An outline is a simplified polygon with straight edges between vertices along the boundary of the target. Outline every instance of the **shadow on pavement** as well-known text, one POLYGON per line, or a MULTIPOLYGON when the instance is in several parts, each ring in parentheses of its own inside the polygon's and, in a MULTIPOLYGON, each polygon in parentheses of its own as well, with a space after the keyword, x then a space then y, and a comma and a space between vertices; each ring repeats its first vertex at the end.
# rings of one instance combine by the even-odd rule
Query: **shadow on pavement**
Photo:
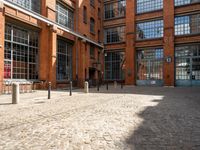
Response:
POLYGON ((198 88, 153 88, 147 92, 145 91, 141 91, 136 88, 136 90, 132 92, 136 94, 155 95, 162 95, 164 99, 160 100, 153 100, 153 102, 159 103, 155 106, 151 106, 147 107, 141 112, 137 115, 144 121, 138 125, 140 126, 131 133, 130 137, 126 139, 126 143, 130 145, 132 150, 200 150, 200 89, 198 88), (157 90, 161 89, 161 91, 157 90))

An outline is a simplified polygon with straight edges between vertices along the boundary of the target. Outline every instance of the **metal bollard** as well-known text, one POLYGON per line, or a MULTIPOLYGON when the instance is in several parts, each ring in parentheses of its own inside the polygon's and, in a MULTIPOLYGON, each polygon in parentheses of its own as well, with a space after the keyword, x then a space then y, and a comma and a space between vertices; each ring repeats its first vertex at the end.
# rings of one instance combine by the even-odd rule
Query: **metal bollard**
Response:
POLYGON ((70 91, 69 95, 72 96, 72 81, 70 81, 70 91))
POLYGON ((97 82, 97 91, 99 91, 99 82, 97 82))
POLYGON ((114 88, 117 88, 117 81, 114 81, 114 88))
POLYGON ((49 82, 48 87, 48 99, 51 99, 51 82, 49 82))
POLYGON ((121 89, 123 89, 123 82, 121 82, 121 89))
POLYGON ((12 104, 18 104, 19 102, 19 84, 17 83, 13 83, 12 86, 12 104))
POLYGON ((84 91, 85 93, 89 93, 89 85, 87 81, 86 81, 84 85, 84 91))
POLYGON ((106 88, 108 91, 108 83, 107 81, 106 88))

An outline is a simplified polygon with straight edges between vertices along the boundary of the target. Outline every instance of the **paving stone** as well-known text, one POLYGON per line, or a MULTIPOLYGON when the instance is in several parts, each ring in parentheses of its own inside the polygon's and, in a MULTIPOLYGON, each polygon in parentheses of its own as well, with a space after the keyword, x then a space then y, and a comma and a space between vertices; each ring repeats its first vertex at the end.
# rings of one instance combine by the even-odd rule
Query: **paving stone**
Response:
MULTIPOLYGON (((102 150, 180 150, 199 150, 200 136, 200 99, 200 88, 170 88, 148 87, 141 87, 125 86, 122 91, 119 87, 115 89, 109 88, 108 92, 105 87, 101 87, 100 93, 96 93, 96 89, 90 89, 90 93, 86 94, 79 90, 75 90, 71 98, 66 91, 52 91, 52 100, 47 100, 46 91, 38 91, 34 93, 29 93, 20 95, 20 104, 16 105, 0 105, 0 149, 4 150, 21 150, 25 149, 60 150, 102 150)), ((0 98, 0 103, 7 103, 11 102, 11 95, 2 95, 0 98)))

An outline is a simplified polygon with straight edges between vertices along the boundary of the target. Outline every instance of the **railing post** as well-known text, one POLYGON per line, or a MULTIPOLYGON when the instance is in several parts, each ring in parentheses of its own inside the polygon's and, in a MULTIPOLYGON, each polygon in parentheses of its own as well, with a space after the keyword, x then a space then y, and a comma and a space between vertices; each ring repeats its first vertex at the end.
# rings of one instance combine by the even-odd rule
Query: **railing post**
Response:
POLYGON ((49 82, 48 85, 48 99, 51 99, 51 82, 49 82))

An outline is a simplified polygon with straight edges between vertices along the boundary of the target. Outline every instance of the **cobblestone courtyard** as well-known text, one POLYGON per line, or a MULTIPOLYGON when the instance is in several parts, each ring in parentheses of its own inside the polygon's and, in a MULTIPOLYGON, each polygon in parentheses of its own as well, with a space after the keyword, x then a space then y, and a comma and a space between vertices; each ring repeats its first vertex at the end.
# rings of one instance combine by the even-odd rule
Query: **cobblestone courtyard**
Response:
POLYGON ((67 91, 53 91, 51 100, 47 100, 47 91, 38 91, 33 93, 20 95, 21 99, 20 104, 16 105, 10 104, 11 100, 11 95, 4 95, 0 96, 0 150, 64 150, 88 150, 92 149, 97 150, 200 150, 200 88, 169 88, 147 87, 134 87, 125 87, 122 91, 120 88, 114 89, 110 87, 109 91, 106 91, 105 87, 101 87, 98 94, 95 89, 92 89, 90 94, 85 94, 78 90, 74 91, 72 98, 67 91))

